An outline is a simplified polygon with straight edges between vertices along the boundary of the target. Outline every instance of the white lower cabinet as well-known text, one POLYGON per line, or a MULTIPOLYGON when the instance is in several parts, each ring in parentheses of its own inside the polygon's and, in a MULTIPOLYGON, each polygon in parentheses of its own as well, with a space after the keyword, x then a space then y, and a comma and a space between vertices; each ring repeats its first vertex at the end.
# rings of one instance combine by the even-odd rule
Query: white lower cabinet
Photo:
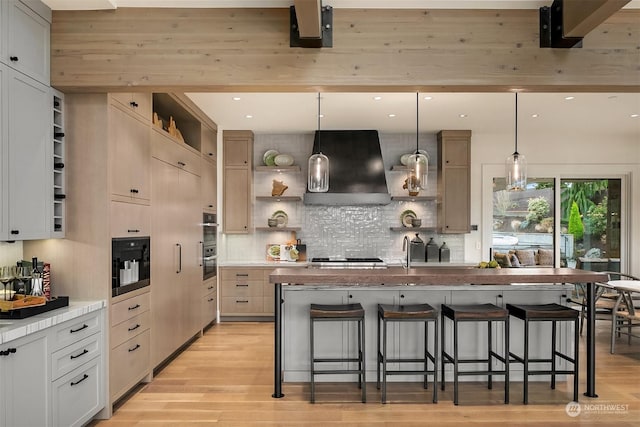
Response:
POLYGON ((98 310, 0 345, 0 427, 67 427, 84 425, 105 407, 105 393, 103 345, 103 310, 98 310))
POLYGON ((66 375, 54 381, 52 385, 53 426, 68 427, 82 426, 96 414, 104 405, 102 389, 101 364, 99 358, 95 358, 66 375))
POLYGON ((47 337, 46 333, 35 333, 19 339, 0 345, 0 413, 0 426, 7 427, 27 427, 40 426, 44 427, 52 425, 48 416, 49 411, 48 386, 50 375, 48 363, 47 337))

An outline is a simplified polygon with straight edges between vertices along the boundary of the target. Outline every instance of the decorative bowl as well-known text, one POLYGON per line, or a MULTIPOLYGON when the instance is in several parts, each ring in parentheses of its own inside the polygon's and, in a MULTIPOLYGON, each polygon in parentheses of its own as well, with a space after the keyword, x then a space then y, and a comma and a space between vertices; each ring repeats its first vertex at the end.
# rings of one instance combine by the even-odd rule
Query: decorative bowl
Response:
POLYGON ((293 164, 294 160, 292 156, 288 154, 280 154, 276 156, 275 155, 274 161, 275 165, 280 166, 289 166, 293 164))

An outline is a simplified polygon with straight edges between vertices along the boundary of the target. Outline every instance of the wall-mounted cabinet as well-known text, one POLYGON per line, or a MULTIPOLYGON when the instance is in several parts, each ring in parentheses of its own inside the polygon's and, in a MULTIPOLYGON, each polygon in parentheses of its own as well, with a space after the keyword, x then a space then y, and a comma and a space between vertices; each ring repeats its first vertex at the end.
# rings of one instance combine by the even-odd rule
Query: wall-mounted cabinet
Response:
POLYGON ((470 188, 471 130, 444 130, 437 133, 438 153, 438 228, 441 233, 470 233, 470 188))
POLYGON ((2 22, 0 24, 0 39, 3 44, 0 57, 0 61, 19 72, 28 76, 47 86, 50 84, 50 29, 51 11, 43 4, 33 1, 29 2, 29 6, 19 0, 3 0, 0 4, 2 22))
POLYGON ((253 170, 252 166, 253 150, 253 131, 223 131, 223 162, 224 166, 223 177, 223 206, 224 210, 223 221, 223 232, 230 234, 249 234, 252 226, 252 192, 253 170))
POLYGON ((148 122, 151 120, 152 114, 151 98, 148 93, 126 92, 114 93, 111 95, 112 99, 120 104, 127 109, 127 111, 138 116, 142 121, 148 122))
POLYGON ((51 213, 54 195, 52 179, 53 175, 51 96, 50 88, 20 72, 0 64, 0 136, 2 181, 0 192, 0 240, 13 240, 44 239, 52 237, 53 222, 51 213))

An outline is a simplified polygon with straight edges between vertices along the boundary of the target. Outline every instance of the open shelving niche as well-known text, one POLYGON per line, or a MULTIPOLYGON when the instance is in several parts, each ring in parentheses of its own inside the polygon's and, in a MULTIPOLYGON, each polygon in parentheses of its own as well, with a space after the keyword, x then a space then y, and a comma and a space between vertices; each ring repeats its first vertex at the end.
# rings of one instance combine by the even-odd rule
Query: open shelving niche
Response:
MULTIPOLYGON (((298 173, 302 171, 299 165, 281 166, 273 166, 259 165, 254 168, 256 172, 265 172, 288 173, 298 173)), ((302 196, 270 196, 255 196, 256 201, 267 202, 283 202, 296 203, 302 201, 302 196)), ((256 231, 271 232, 283 232, 300 231, 301 227, 297 226, 275 227, 262 226, 254 228, 256 231)))
MULTIPOLYGON (((415 202, 419 203, 428 202, 437 202, 437 196, 414 196, 404 195, 402 196, 391 196, 391 201, 402 202, 415 202)), ((403 232, 407 233, 412 232, 437 232, 437 227, 435 226, 429 227, 425 226, 417 227, 395 226, 397 227, 390 227, 390 231, 403 232)), ((392 165, 389 171, 396 172, 406 172, 408 169, 408 167, 404 165, 392 165)))
MULTIPOLYGON (((182 101, 179 95, 168 93, 153 93, 153 112, 157 114, 164 124, 168 125, 171 118, 175 121, 176 127, 180 132, 185 144, 195 150, 199 153, 201 151, 202 127, 202 121, 195 112, 191 111, 186 105, 185 101, 182 101)), ((152 127, 157 131, 161 132, 178 141, 182 142, 177 138, 169 134, 167 130, 154 124, 152 127)))

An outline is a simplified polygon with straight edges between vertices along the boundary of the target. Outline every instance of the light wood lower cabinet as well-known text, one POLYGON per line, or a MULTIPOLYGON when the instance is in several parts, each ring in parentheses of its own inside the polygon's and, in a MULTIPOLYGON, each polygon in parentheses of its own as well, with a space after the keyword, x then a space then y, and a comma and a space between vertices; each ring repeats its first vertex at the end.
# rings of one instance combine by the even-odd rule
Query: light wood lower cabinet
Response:
POLYGON ((151 324, 150 319, 150 309, 151 305, 149 287, 123 295, 134 294, 129 297, 120 299, 111 305, 110 354, 110 397, 112 402, 120 398, 132 387, 139 382, 150 376, 152 370, 150 356, 151 352, 150 337, 151 324))
POLYGON ((235 316, 250 317, 269 317, 273 316, 273 292, 268 280, 268 275, 274 269, 271 267, 220 267, 220 273, 221 277, 220 284, 220 313, 222 317, 231 317, 235 316))
POLYGON ((202 320, 201 327, 203 328, 207 326, 217 318, 217 291, 216 287, 217 277, 213 277, 203 281, 201 308, 202 320))

